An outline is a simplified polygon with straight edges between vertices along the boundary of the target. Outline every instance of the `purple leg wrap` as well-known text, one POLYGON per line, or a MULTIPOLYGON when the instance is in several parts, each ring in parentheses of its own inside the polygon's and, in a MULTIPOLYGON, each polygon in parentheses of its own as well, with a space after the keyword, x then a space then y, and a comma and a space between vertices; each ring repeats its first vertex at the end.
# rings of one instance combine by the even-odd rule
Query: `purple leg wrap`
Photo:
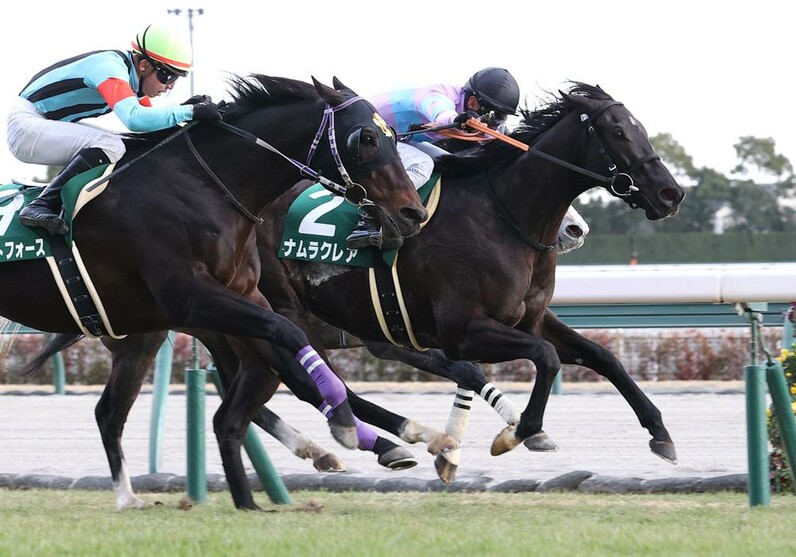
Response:
MULTIPOLYGON (((373 451, 378 435, 374 429, 354 416, 358 439, 358 448, 361 450, 373 451)), ((332 416, 333 412, 332 409, 326 402, 319 407, 319 411, 327 417, 327 421, 332 416)))
POLYGON ((325 400, 334 408, 346 400, 346 389, 343 383, 326 364, 324 361, 310 345, 308 345, 296 354, 296 358, 310 375, 325 400))
POLYGON ((356 428, 358 439, 358 448, 361 450, 373 451, 374 446, 378 436, 375 430, 355 417, 356 428))

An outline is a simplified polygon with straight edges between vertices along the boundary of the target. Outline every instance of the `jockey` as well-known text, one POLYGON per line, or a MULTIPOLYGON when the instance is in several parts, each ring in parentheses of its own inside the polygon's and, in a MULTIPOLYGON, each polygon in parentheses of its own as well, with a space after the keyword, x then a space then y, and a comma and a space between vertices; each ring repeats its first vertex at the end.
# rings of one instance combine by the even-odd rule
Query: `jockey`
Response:
MULTIPOLYGON (((436 84, 418 88, 402 89, 375 95, 368 98, 386 122, 400 133, 409 131, 410 126, 421 124, 436 126, 460 124, 463 129, 470 118, 484 119, 490 128, 504 131, 508 114, 516 115, 520 94, 519 87, 514 77, 504 68, 488 67, 473 74, 463 86, 436 84)), ((422 150, 399 142, 399 153, 410 177, 419 186, 427 181, 433 168, 433 162, 427 154, 438 155, 446 152, 429 143, 446 137, 436 133, 431 132, 409 136, 408 142, 417 145, 422 144, 422 150)), ((379 244, 380 234, 377 224, 367 215, 363 215, 346 242, 348 248, 355 249, 379 244)))
POLYGON ((151 25, 136 35, 131 44, 132 50, 101 50, 79 55, 56 63, 36 74, 23 89, 7 120, 8 147, 13 155, 24 162, 65 167, 39 195, 36 199, 19 213, 19 221, 29 227, 42 227, 52 234, 66 234, 68 229, 62 217, 61 188, 74 176, 102 164, 118 162, 126 151, 120 134, 78 121, 86 118, 99 116, 113 111, 130 131, 140 132, 160 130, 191 120, 221 118, 216 105, 206 96, 194 96, 182 105, 153 107, 150 99, 172 89, 177 79, 187 75, 192 66, 192 50, 189 41, 165 26, 151 25))

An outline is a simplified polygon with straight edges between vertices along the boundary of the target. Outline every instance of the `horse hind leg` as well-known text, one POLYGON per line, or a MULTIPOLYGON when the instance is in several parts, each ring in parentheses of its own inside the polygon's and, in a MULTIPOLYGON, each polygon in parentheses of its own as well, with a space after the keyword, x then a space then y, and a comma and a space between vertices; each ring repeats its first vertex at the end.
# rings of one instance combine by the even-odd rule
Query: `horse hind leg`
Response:
POLYGON ((110 468, 118 509, 147 508, 153 505, 135 496, 121 446, 121 439, 125 423, 130 410, 140 391, 141 385, 152 365, 157 351, 168 333, 164 332, 144 335, 131 335, 124 339, 114 340, 104 337, 103 342, 112 353, 112 371, 107 384, 95 408, 95 415, 110 468))
POLYGON ((253 422, 285 446, 296 456, 302 459, 311 459, 316 470, 327 472, 344 472, 346 468, 342 461, 334 454, 317 444, 307 436, 294 428, 265 406, 257 412, 253 422))
POLYGON ((416 421, 394 413, 359 396, 355 392, 349 391, 348 398, 356 415, 365 421, 398 437, 403 441, 412 444, 420 442, 426 443, 428 452, 435 456, 458 448, 459 443, 449 435, 438 430, 421 424, 416 421))

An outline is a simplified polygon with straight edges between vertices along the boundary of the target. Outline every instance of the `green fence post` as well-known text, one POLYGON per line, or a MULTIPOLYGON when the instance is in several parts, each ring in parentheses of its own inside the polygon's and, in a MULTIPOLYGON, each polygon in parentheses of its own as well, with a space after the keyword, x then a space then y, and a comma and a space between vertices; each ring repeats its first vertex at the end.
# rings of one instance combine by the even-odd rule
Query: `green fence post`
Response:
POLYGON ((747 450, 748 462, 748 494, 750 506, 770 505, 768 438, 766 423, 766 371, 764 366, 758 365, 759 341, 759 326, 762 316, 755 310, 762 306, 751 304, 739 304, 750 324, 750 359, 751 365, 745 367, 744 376, 746 391, 747 450))
POLYGON ((769 470, 768 443, 765 412, 766 396, 765 367, 760 365, 745 366, 744 375, 746 390, 747 451, 748 455, 748 493, 750 506, 770 505, 769 470))
POLYGON ((193 343, 192 368, 186 370, 187 444, 187 495, 193 501, 199 503, 205 502, 207 498, 207 488, 205 458, 205 397, 206 371, 199 368, 198 341, 194 338, 193 343))
POLYGON ((558 395, 562 394, 562 385, 563 369, 560 369, 557 373, 554 379, 551 390, 551 394, 558 395))
MULTIPOLYGON (((288 491, 266 451, 253 426, 249 423, 244 439, 244 447, 263 487, 273 504, 292 504, 288 491)), ((217 389, 219 396, 224 397, 224 391, 215 367, 211 366, 209 370, 211 378, 217 389)))
POLYGON ((767 373, 768 385, 783 444, 786 452, 792 483, 796 478, 794 468, 796 464, 796 421, 792 406, 793 398, 790 394, 782 366, 779 362, 773 361, 767 367, 767 373))
POLYGON ((65 395, 65 366, 63 356, 60 352, 53 356, 53 368, 54 390, 55 394, 60 395, 65 395))
POLYGON ((150 422, 149 465, 149 473, 156 473, 160 471, 162 441, 164 432, 165 410, 172 371, 173 357, 173 340, 175 336, 174 331, 170 331, 167 338, 159 350, 156 357, 153 384, 153 397, 150 422))

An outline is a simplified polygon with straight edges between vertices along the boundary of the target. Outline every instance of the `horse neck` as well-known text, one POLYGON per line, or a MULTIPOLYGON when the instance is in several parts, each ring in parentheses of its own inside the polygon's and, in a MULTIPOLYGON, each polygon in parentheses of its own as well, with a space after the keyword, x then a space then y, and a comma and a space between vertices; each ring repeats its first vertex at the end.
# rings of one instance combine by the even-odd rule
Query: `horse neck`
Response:
MULTIPOLYGON (((284 158, 265 149, 235 138, 230 132, 220 131, 220 135, 228 132, 231 136, 222 142, 225 177, 225 183, 247 209, 259 215, 271 203, 301 179, 299 169, 284 158)), ((233 124, 251 133, 272 146, 283 154, 299 163, 305 163, 311 145, 321 121, 323 112, 323 102, 307 100, 298 102, 260 114, 252 113, 233 124)), ((327 141, 325 134, 321 142, 327 141)))
MULTIPOLYGON (((501 204, 518 226, 532 238, 544 244, 556 244, 559 227, 569 207, 577 196, 591 187, 582 175, 550 162, 530 153, 525 153, 512 162, 488 172, 490 184, 501 204)), ((535 144, 534 148, 574 164, 582 164, 586 144, 586 134, 574 117, 567 115, 552 128, 535 144)))

